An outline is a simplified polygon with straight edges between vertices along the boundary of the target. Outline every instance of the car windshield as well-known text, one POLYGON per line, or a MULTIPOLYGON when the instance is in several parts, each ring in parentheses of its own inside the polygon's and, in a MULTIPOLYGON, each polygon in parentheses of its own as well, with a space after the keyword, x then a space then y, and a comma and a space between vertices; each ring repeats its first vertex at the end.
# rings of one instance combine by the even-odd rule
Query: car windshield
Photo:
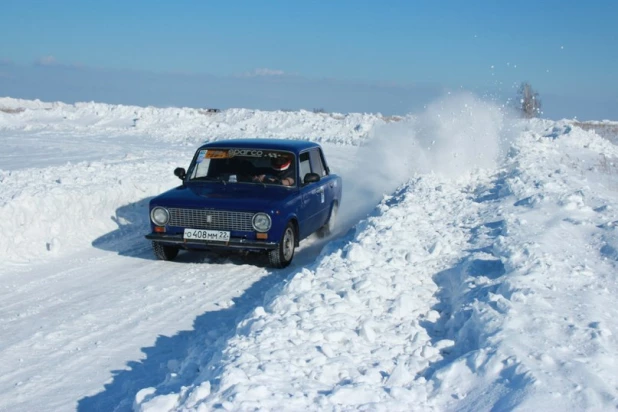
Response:
POLYGON ((294 154, 290 152, 249 148, 209 148, 199 150, 189 170, 189 181, 212 181, 226 183, 244 183, 264 185, 296 186, 296 163, 294 154))

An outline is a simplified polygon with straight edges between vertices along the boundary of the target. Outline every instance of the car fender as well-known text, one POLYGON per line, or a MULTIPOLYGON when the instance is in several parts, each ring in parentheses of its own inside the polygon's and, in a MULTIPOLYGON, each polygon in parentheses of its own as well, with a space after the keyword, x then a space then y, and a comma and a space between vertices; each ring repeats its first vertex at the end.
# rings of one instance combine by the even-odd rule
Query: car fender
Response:
POLYGON ((273 241, 278 242, 281 238, 286 227, 288 222, 293 221, 295 222, 297 238, 298 237, 299 227, 298 229, 299 222, 297 213, 291 210, 287 212, 281 212, 278 214, 275 213, 271 214, 272 224, 271 230, 269 232, 269 237, 273 241))

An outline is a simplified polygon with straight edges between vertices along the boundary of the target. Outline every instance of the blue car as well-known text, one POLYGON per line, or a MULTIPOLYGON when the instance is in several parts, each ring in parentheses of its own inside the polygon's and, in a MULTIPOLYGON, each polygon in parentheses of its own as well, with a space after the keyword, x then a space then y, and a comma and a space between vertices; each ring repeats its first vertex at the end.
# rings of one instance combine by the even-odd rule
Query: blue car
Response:
POLYGON ((188 169, 178 168, 173 173, 182 180, 182 184, 150 200, 151 233, 145 237, 152 241, 155 256, 162 260, 174 260, 180 250, 229 249, 264 252, 268 254, 270 265, 277 268, 289 266, 300 241, 314 233, 323 238, 333 231, 342 192, 341 177, 331 173, 320 145, 312 142, 274 139, 240 139, 211 142, 198 148, 188 169))

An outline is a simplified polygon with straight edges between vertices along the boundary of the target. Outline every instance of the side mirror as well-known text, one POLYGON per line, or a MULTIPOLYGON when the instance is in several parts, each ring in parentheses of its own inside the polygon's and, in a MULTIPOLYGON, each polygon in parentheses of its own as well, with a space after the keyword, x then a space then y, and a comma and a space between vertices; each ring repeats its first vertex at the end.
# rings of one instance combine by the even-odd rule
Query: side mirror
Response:
POLYGON ((307 173, 304 178, 304 184, 306 185, 310 183, 317 182, 320 180, 320 176, 316 173, 307 173))
POLYGON ((186 172, 184 168, 180 167, 179 167, 174 170, 174 175, 178 177, 179 179, 184 180, 186 176, 186 172))

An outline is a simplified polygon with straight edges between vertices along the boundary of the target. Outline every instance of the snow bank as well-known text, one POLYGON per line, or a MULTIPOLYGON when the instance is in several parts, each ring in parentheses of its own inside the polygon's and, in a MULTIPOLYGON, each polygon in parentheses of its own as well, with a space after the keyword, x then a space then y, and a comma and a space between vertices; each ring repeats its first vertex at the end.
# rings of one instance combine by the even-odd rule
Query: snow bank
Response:
POLYGON ((185 108, 164 108, 112 105, 90 102, 71 105, 62 103, 45 103, 38 101, 27 101, 9 98, 0 98, 0 130, 26 131, 33 132, 65 132, 86 134, 101 133, 132 135, 149 135, 156 139, 167 142, 192 144, 213 140, 229 138, 262 137, 287 138, 346 144, 358 144, 365 140, 368 134, 375 126, 383 124, 387 121, 381 115, 354 113, 350 114, 276 111, 271 112, 243 109, 231 109, 211 114, 205 109, 185 108))
MULTIPOLYGON (((124 230, 146 233, 148 229, 147 203, 151 197, 177 185, 179 181, 171 172, 177 164, 173 159, 178 155, 168 154, 170 160, 153 162, 140 159, 132 160, 130 156, 117 162, 84 162, 56 167, 34 168, 16 171, 0 171, 0 212, 5 218, 0 221, 0 256, 4 262, 26 262, 80 249, 107 233, 121 234, 124 230)), ((165 154, 159 153, 158 157, 165 158, 165 154)))
MULTIPOLYGON (((530 391, 516 400, 516 392, 511 395, 524 410, 609 410, 618 407, 618 379, 615 373, 618 345, 613 333, 618 325, 615 301, 618 291, 616 258, 609 252, 614 250, 616 229, 618 222, 618 149, 594 134, 575 129, 565 122, 549 125, 540 121, 532 124, 530 132, 523 134, 513 149, 513 156, 507 167, 507 174, 495 182, 501 207, 495 218, 500 233, 493 245, 493 253, 504 263, 505 275, 493 280, 487 279, 485 287, 490 292, 478 297, 479 284, 459 291, 465 295, 477 295, 474 303, 464 310, 473 309, 470 318, 483 318, 485 340, 479 343, 492 365, 509 365, 499 374, 487 367, 480 375, 490 375, 495 383, 507 378, 511 391, 529 385, 530 391)), ((455 382, 445 373, 443 383, 462 387, 460 378, 455 382)), ((467 325, 454 323, 453 330, 465 330, 467 325)), ((471 361, 463 358, 459 363, 471 361)))

